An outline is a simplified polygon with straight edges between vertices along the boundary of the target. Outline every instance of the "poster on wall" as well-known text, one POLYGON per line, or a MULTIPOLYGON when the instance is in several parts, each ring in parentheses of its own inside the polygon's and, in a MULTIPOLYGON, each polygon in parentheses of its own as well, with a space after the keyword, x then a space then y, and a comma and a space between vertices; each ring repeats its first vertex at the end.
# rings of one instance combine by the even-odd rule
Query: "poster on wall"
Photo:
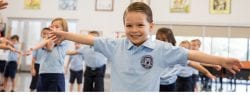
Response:
POLYGON ((210 14, 230 14, 231 10, 231 0, 210 0, 210 7, 209 11, 210 9, 210 14))
POLYGON ((64 10, 75 11, 77 8, 77 4, 78 0, 59 0, 59 10, 64 10))
POLYGON ((188 0, 170 0, 170 12, 173 13, 189 13, 190 11, 190 2, 192 1, 188 0))
POLYGON ((27 9, 37 10, 40 9, 41 0, 24 0, 24 8, 27 9))
POLYGON ((114 7, 114 0, 95 0, 95 11, 113 11, 114 7))

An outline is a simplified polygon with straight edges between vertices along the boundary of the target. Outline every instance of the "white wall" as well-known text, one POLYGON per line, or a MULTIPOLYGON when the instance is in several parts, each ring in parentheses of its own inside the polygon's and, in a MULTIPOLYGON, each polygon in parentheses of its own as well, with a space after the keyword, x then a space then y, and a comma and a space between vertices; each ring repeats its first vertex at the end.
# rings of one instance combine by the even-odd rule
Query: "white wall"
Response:
POLYGON ((250 26, 250 8, 249 3, 250 5, 250 0, 231 0, 232 2, 231 10, 231 14, 224 14, 220 15, 210 14, 209 11, 209 0, 191 0, 191 10, 189 14, 184 14, 178 13, 180 14, 169 13, 170 1, 171 0, 154 0, 151 5, 152 8, 155 16, 155 22, 161 23, 176 24, 186 24, 205 25, 216 25, 242 26, 250 26))
MULTIPOLYGON (((41 0, 42 4, 40 10, 25 10, 23 6, 23 0, 8 0, 9 4, 8 8, 0 12, 4 18, 6 23, 7 17, 11 17, 34 18, 49 18, 62 17, 70 19, 79 19, 79 30, 100 30, 104 32, 104 36, 109 37, 113 37, 115 31, 123 31, 123 27, 122 16, 125 9, 130 3, 130 0, 114 0, 114 11, 110 12, 95 12, 95 0, 78 0, 78 6, 77 11, 62 11, 58 10, 58 0, 41 0)), ((209 14, 209 0, 191 0, 191 11, 189 14, 185 14, 179 13, 180 14, 169 13, 169 6, 170 0, 151 0, 150 7, 151 5, 154 15, 154 19, 155 23, 166 24, 183 24, 206 25, 218 25, 241 26, 250 26, 250 0, 232 0, 232 7, 231 14, 217 15, 213 15, 209 14)))

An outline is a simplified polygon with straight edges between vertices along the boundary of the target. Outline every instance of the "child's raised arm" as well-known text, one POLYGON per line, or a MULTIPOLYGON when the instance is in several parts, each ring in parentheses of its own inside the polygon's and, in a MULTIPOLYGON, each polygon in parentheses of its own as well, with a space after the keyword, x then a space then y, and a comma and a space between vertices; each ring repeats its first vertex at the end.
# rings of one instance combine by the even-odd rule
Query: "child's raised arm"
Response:
POLYGON ((238 71, 237 72, 241 70, 239 69, 243 66, 241 65, 239 60, 234 58, 227 58, 219 56, 215 56, 206 54, 205 53, 193 50, 189 50, 188 57, 189 60, 195 61, 203 63, 207 63, 212 64, 220 65, 225 68, 229 70, 230 72, 234 74, 237 73, 234 71, 238 71))
POLYGON ((200 63, 192 61, 191 62, 190 60, 188 65, 196 69, 201 72, 205 75, 211 79, 215 79, 216 77, 210 73, 207 69, 203 67, 200 63))
POLYGON ((75 55, 79 53, 77 50, 70 50, 72 51, 67 51, 66 54, 69 55, 75 55))
POLYGON ((41 48, 46 47, 46 49, 50 49, 47 51, 51 51, 49 50, 53 48, 51 44, 50 46, 50 42, 52 41, 51 37, 50 39, 46 39, 42 40, 42 41, 32 48, 31 48, 27 51, 26 51, 25 55, 30 55, 32 52, 33 51, 37 50, 41 48))
POLYGON ((0 0, 0 10, 3 9, 7 8, 8 2, 4 1, 5 0, 0 0))
POLYGON ((220 65, 208 64, 204 63, 200 63, 202 66, 211 67, 217 70, 217 71, 221 70, 221 66, 220 65))
POLYGON ((49 33, 54 35, 53 39, 54 37, 54 41, 59 40, 68 40, 76 42, 83 44, 89 45, 93 45, 94 43, 94 36, 88 35, 79 34, 68 32, 61 31, 54 28, 52 28, 50 29, 54 31, 51 32, 49 33))

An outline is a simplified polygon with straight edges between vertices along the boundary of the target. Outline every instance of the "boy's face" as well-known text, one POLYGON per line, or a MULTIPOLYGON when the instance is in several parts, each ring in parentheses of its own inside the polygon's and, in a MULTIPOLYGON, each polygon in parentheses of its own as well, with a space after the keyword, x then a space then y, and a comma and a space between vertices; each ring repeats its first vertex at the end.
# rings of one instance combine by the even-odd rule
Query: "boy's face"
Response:
POLYGON ((166 42, 168 42, 168 40, 166 36, 167 35, 162 34, 164 33, 160 33, 156 35, 156 39, 159 40, 166 42))
POLYGON ((148 38, 150 30, 151 31, 152 31, 153 25, 153 23, 149 23, 147 20, 147 16, 145 14, 138 12, 128 12, 126 15, 125 19, 124 17, 125 24, 124 22, 126 34, 127 37, 134 45, 139 46, 145 42, 148 38))
MULTIPOLYGON (((57 20, 52 23, 52 27, 54 27, 59 30, 63 31, 62 21, 58 20, 57 20)), ((60 44, 62 40, 62 37, 59 37, 59 40, 54 42, 56 44, 60 44)), ((52 35, 47 35, 50 37, 52 35)))
POLYGON ((191 42, 191 49, 194 50, 199 50, 200 46, 198 43, 199 42, 193 41, 195 42, 191 42))
POLYGON ((11 39, 11 41, 14 45, 15 44, 18 42, 17 39, 11 39))
POLYGON ((50 31, 46 30, 43 30, 45 31, 42 31, 41 36, 43 38, 47 38, 48 35, 46 34, 50 31))
POLYGON ((57 20, 53 22, 52 25, 54 27, 60 30, 63 30, 62 22, 58 20, 57 20))
POLYGON ((180 46, 186 48, 186 49, 190 49, 190 44, 186 43, 182 43, 181 45, 180 43, 180 46))

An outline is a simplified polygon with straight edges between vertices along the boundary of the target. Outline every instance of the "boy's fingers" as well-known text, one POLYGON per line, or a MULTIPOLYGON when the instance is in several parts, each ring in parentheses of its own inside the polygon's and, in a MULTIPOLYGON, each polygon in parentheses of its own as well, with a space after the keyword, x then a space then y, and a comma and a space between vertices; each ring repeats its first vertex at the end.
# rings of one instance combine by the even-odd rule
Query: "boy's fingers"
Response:
POLYGON ((240 68, 236 66, 233 66, 233 69, 238 72, 240 71, 240 68))
POLYGON ((234 75, 237 73, 232 69, 226 69, 228 70, 234 75))
POLYGON ((238 68, 242 68, 242 64, 240 62, 235 64, 238 68))

